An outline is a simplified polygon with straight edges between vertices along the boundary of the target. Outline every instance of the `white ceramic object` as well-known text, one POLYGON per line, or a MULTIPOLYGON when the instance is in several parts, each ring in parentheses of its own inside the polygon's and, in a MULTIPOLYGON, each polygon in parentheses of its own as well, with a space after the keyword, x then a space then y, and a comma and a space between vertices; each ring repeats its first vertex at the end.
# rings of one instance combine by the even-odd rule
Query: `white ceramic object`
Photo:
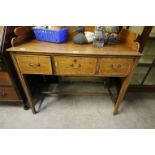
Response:
POLYGON ((93 42, 94 38, 94 33, 93 32, 85 31, 85 36, 88 42, 89 43, 93 42))

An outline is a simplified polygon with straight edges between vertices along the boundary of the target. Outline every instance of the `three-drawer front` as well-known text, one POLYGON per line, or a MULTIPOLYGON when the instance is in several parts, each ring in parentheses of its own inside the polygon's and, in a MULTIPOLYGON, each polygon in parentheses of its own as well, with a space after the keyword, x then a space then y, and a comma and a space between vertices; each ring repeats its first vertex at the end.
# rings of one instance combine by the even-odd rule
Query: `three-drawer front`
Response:
POLYGON ((12 85, 12 81, 8 73, 6 72, 0 72, 0 86, 3 85, 12 85))
POLYGON ((133 59, 127 58, 103 58, 100 60, 99 73, 97 74, 105 76, 113 76, 124 77, 128 75, 130 71, 133 61, 133 59))
POLYGON ((53 74, 58 75, 75 75, 79 76, 82 75, 87 76, 91 75, 98 76, 105 76, 124 77, 128 75, 132 66, 133 62, 133 58, 129 58, 123 57, 125 58, 113 57, 104 57, 100 58, 96 57, 74 56, 54 56, 54 60, 49 56, 28 55, 15 55, 18 66, 19 69, 22 74, 39 74, 52 75, 52 69, 52 65, 54 65, 54 72, 53 74))
POLYGON ((16 55, 16 60, 21 73, 26 74, 45 74, 49 75, 52 74, 51 58, 50 56, 45 56, 29 55, 16 55))
POLYGON ((97 59, 95 58, 82 57, 70 56, 66 57, 68 56, 55 56, 55 66, 56 74, 61 75, 94 75, 96 71, 96 69, 97 59))
POLYGON ((6 101, 6 100, 9 101, 15 100, 19 100, 19 99, 14 88, 12 87, 0 87, 0 100, 3 101, 3 100, 6 101))

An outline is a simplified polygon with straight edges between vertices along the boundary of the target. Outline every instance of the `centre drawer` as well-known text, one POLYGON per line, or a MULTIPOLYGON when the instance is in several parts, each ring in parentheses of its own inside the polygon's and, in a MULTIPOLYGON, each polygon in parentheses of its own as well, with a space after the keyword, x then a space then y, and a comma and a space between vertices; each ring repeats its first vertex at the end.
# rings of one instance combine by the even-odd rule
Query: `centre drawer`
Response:
POLYGON ((100 62, 99 73, 99 75, 108 76, 118 76, 123 77, 128 75, 130 70, 133 63, 133 59, 127 58, 102 58, 100 62))
POLYGON ((49 75, 47 74, 52 74, 51 60, 50 56, 43 56, 27 55, 16 55, 16 59, 20 70, 23 74, 45 74, 49 75))
POLYGON ((56 74, 61 75, 94 75, 96 71, 96 67, 97 59, 95 58, 76 57, 76 56, 71 57, 63 56, 55 56, 55 62, 56 70, 56 74))

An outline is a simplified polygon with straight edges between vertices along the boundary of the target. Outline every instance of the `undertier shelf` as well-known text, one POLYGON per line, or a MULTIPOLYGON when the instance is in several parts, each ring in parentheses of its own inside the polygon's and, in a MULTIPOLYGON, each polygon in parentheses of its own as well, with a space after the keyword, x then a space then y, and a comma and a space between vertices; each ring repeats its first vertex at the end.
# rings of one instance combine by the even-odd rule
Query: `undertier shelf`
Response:
POLYGON ((88 96, 92 95, 96 96, 109 95, 109 93, 107 89, 104 85, 104 83, 101 83, 97 82, 99 83, 83 82, 61 82, 59 83, 55 83, 48 85, 44 85, 43 90, 42 88, 42 93, 46 95, 81 95, 79 96, 88 95, 88 96))

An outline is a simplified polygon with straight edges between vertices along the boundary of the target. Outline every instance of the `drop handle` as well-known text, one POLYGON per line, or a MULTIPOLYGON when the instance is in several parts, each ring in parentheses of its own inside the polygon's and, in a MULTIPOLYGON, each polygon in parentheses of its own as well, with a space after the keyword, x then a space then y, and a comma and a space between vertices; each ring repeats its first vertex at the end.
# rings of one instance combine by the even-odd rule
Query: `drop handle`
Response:
POLYGON ((71 64, 70 66, 76 69, 81 67, 81 64, 71 64))
POLYGON ((29 63, 29 66, 34 67, 40 67, 40 63, 35 64, 31 63, 29 63))
POLYGON ((116 71, 117 70, 121 68, 121 65, 120 64, 116 65, 112 64, 110 66, 112 69, 116 71))
POLYGON ((6 94, 5 89, 3 89, 1 93, 0 91, 0 96, 4 97, 7 96, 7 92, 6 94))

